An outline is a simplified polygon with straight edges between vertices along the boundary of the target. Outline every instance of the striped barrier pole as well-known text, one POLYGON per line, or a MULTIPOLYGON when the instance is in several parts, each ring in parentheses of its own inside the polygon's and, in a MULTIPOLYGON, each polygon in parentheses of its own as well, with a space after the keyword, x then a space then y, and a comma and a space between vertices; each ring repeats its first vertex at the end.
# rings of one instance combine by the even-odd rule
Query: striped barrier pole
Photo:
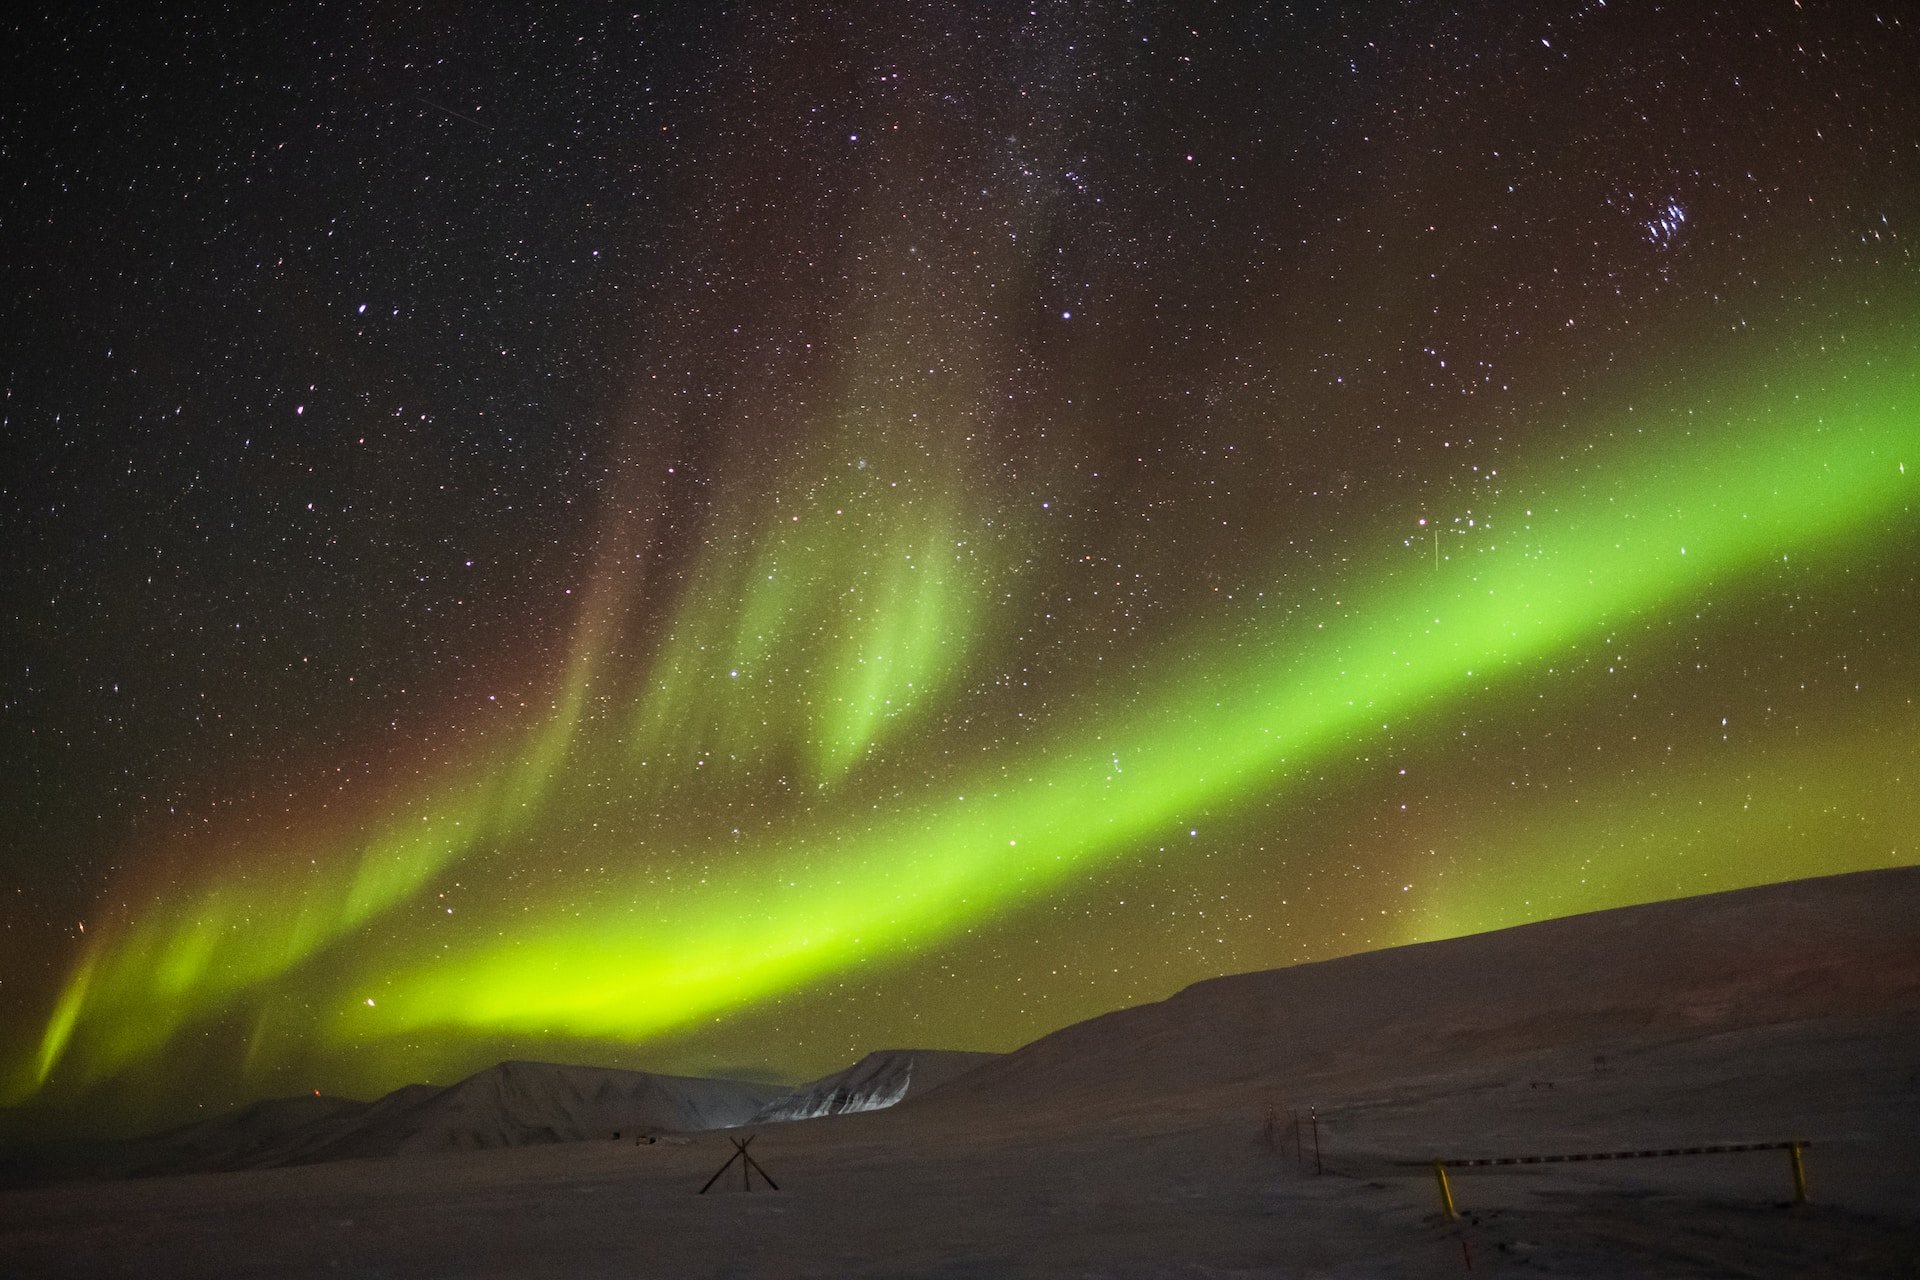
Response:
POLYGON ((1804 1149, 1812 1144, 1804 1140, 1731 1144, 1589 1153, 1534 1155, 1507 1157, 1436 1159, 1431 1163, 1441 1195, 1443 1212, 1449 1220, 1458 1216, 1446 1170, 1450 1168, 1467 1168, 1549 1164, 1690 1156, 1780 1150, 1788 1151, 1794 1188, 1794 1203, 1808 1204, 1804 1149))

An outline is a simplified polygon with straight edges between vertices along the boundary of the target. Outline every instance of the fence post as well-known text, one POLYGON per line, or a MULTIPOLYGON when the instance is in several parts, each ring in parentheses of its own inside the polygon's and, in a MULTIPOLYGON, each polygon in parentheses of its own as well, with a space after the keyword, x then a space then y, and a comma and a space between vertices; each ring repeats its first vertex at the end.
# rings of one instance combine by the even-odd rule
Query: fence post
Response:
POLYGON ((1458 1218, 1444 1163, 1436 1159, 1432 1166, 1438 1185, 1444 1213, 1447 1219, 1452 1220, 1458 1218))
POLYGON ((1806 1179, 1801 1142, 1796 1141, 1788 1145, 1794 1186, 1794 1202, 1805 1205, 1808 1201, 1806 1179))

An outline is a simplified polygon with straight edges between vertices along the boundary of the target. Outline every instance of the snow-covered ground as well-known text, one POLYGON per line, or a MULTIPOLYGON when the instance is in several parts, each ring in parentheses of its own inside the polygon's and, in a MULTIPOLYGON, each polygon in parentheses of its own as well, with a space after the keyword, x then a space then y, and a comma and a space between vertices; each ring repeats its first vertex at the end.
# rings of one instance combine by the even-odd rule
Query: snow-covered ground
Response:
POLYGON ((1920 871, 1900 869, 1607 913, 1199 985, 1166 1001, 1072 1026, 892 1108, 765 1126, 751 1149, 782 1189, 741 1193, 737 1180, 694 1194, 732 1152, 725 1130, 649 1146, 604 1140, 44 1188, 0 1194, 0 1274, 11 1275, 1227 1277, 1517 1275, 1594 1276, 1913 1275, 1920 1234, 1920 871), (1796 1207, 1784 1152, 1458 1171, 1459 1221, 1441 1215, 1429 1159, 1614 1149, 1805 1138, 1812 1204, 1796 1207), (1317 1116, 1323 1174, 1312 1172, 1312 1124, 1296 1150, 1292 1116, 1317 1116))

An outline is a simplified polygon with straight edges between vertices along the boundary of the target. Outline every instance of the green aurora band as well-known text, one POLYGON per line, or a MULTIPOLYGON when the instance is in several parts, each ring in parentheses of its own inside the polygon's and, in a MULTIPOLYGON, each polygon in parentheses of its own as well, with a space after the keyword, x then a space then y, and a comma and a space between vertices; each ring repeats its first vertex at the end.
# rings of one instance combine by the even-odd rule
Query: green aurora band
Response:
MULTIPOLYGON (((952 610, 968 631, 982 595, 952 562, 953 512, 933 505, 900 520, 899 537, 932 577, 898 574, 871 588, 857 626, 822 653, 865 649, 896 664, 879 677, 856 674, 807 719, 817 809, 783 818, 739 843, 628 835, 628 860, 582 901, 536 905, 456 947, 431 946, 390 919, 456 865, 511 842, 538 849, 535 819, 557 804, 566 770, 631 768, 684 718, 661 701, 696 699, 748 658, 765 657, 853 544, 811 543, 794 531, 745 542, 712 583, 691 582, 687 598, 735 603, 685 615, 615 743, 591 735, 582 712, 603 676, 597 638, 582 639, 547 720, 500 767, 444 769, 343 855, 330 844, 231 877, 92 934, 35 1050, 12 1070, 14 1100, 103 1080, 161 1054, 182 1030, 256 1003, 255 1055, 262 1063, 451 1029, 641 1039, 748 1006, 866 959, 906 955, 982 918, 1014 911, 1204 809, 1280 792, 1316 764, 1398 722, 1414 723, 1586 643, 1625 621, 1731 585, 1787 557, 1838 556, 1892 529, 1911 537, 1920 442, 1920 365, 1904 345, 1864 354, 1856 343, 1847 358, 1801 369, 1792 386, 1756 384, 1714 408, 1636 414, 1611 448, 1505 466, 1505 492, 1479 522, 1483 535, 1439 565, 1383 534, 1374 563, 1342 580, 1340 599, 1276 622, 1229 612, 1165 656, 1166 679, 1148 688, 1088 694, 1023 743, 892 802, 823 803, 835 786, 854 787, 888 700, 954 675, 958 659, 928 635, 952 610), (798 558, 808 566, 790 598, 741 585, 798 558), (654 848, 706 871, 665 881, 653 871, 654 848)), ((1429 937, 1518 919, 1510 905, 1480 900, 1429 937)), ((1634 900, 1603 891, 1583 907, 1634 900)))
POLYGON ((628 745, 635 758, 686 757, 706 752, 738 769, 777 769, 789 764, 815 782, 832 783, 844 777, 958 671, 975 646, 991 575, 979 566, 980 544, 966 535, 978 522, 963 499, 969 460, 961 414, 891 403, 887 389, 875 386, 833 415, 824 435, 764 496, 727 503, 733 524, 709 540, 633 717, 628 745), (868 423, 899 424, 875 431, 868 423))

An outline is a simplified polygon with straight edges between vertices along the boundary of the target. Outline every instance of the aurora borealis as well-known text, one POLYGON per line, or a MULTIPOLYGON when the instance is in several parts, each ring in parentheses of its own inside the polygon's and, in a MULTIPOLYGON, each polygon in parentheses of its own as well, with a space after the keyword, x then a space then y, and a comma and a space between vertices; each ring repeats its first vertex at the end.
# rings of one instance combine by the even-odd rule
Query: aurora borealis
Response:
POLYGON ((589 23, 475 12, 432 24, 377 7, 324 32, 227 17, 134 29, 57 16, 17 33, 41 65, 12 93, 4 142, 27 176, 5 199, 15 346, 6 377, 8 621, 4 1102, 36 1113, 133 1126, 268 1093, 374 1092, 515 1056, 803 1078, 885 1045, 997 1049, 1205 977, 1663 897, 1920 860, 1920 573, 1920 107, 1914 34, 1898 15, 1823 3, 1688 7, 1597 0, 1548 7, 1270 6, 1201 17, 1193 6, 682 6, 589 23))

